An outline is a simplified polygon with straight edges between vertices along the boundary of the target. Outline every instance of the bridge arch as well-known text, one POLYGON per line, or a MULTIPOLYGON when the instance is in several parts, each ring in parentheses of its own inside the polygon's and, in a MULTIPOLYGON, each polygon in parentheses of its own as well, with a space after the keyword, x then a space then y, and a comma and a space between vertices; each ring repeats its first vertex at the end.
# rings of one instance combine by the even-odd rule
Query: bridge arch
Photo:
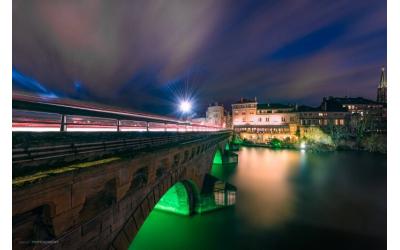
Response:
POLYGON ((209 165, 210 167, 210 169, 209 173, 213 174, 211 175, 216 175, 216 173, 220 171, 222 165, 224 160, 222 159, 224 158, 223 156, 225 152, 226 144, 225 145, 217 145, 211 159, 211 161, 209 165))
POLYGON ((195 211, 196 205, 199 200, 200 193, 195 181, 182 177, 173 175, 165 177, 153 190, 149 192, 145 199, 139 205, 114 239, 111 244, 111 249, 115 249, 126 248, 133 242, 134 238, 150 214, 153 209, 156 209, 183 215, 192 215, 195 211))
POLYGON ((167 191, 160 199, 154 208, 159 210, 171 212, 183 215, 192 215, 195 211, 195 207, 199 199, 199 193, 198 189, 196 185, 193 181, 188 180, 184 180, 176 183, 171 187, 167 191))

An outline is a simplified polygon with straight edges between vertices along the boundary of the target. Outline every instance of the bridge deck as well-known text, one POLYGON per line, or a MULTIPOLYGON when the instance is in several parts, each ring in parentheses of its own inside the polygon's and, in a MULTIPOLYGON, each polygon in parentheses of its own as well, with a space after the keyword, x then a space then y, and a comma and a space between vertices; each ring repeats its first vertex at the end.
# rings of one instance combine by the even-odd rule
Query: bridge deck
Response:
POLYGON ((128 155, 131 157, 138 153, 157 150, 170 147, 174 147, 201 140, 211 139, 221 137, 227 137, 230 133, 226 131, 225 132, 161 133, 139 133, 129 132, 123 133, 119 132, 111 133, 57 133, 13 133, 13 185, 18 185, 45 177, 63 172, 101 164, 117 160, 128 155))

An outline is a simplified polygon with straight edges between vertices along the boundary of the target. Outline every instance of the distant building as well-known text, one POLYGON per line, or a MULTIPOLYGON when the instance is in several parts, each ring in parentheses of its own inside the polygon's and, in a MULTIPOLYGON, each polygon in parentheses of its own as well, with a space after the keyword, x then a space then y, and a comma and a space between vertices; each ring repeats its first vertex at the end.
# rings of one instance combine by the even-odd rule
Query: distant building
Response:
POLYGON ((225 119, 225 128, 230 129, 232 129, 232 117, 228 111, 227 110, 224 117, 225 119))
POLYGON ((257 110, 257 101, 255 98, 254 100, 241 98, 241 100, 240 101, 233 104, 232 105, 232 114, 233 126, 243 125, 245 124, 249 124, 252 122, 257 110))
POLYGON ((349 120, 349 113, 346 108, 335 104, 324 98, 323 102, 320 106, 316 108, 307 106, 301 106, 296 110, 298 114, 299 118, 299 125, 304 126, 317 126, 321 127, 336 126, 344 126, 348 124, 349 120))
POLYGON ((232 119, 229 113, 224 109, 223 105, 221 105, 217 103, 212 103, 214 104, 210 104, 206 111, 206 117, 202 117, 194 118, 191 119, 192 122, 204 125, 214 126, 218 127, 231 129, 232 127, 232 119))
POLYGON ((295 135, 297 128, 298 117, 295 111, 295 106, 280 104, 258 104, 257 99, 242 99, 232 105, 232 120, 233 128, 235 131, 240 133, 243 138, 258 142, 267 142, 274 138, 285 140, 296 140, 295 135))
POLYGON ((206 120, 207 124, 223 127, 225 127, 225 115, 224 117, 225 111, 223 105, 219 105, 218 103, 213 103, 215 104, 210 105, 207 110, 206 113, 206 120))
POLYGON ((361 97, 351 98, 353 97, 330 97, 327 99, 323 99, 327 102, 329 102, 347 109, 350 115, 351 124, 360 123, 362 120, 369 131, 382 132, 386 131, 386 103, 381 103, 361 97))
POLYGON ((386 68, 382 67, 381 75, 380 77, 380 81, 377 90, 377 102, 380 103, 387 103, 387 81, 386 76, 385 69, 386 68))

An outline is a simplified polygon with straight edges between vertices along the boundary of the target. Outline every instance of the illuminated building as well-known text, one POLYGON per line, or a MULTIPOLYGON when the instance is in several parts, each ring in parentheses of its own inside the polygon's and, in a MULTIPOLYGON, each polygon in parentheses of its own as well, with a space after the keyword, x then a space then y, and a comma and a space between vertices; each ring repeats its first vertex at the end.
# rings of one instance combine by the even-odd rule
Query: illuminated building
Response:
POLYGON ((218 104, 219 103, 213 103, 215 104, 211 105, 207 108, 206 115, 206 123, 212 125, 223 127, 225 127, 225 117, 224 115, 225 111, 223 106, 218 104))
POLYGON ((261 143, 269 142, 273 138, 290 141, 295 141, 305 133, 310 132, 313 128, 317 129, 321 128, 326 129, 332 126, 346 126, 349 122, 350 117, 347 108, 329 99, 324 98, 322 104, 318 107, 301 106, 280 104, 275 103, 269 104, 259 104, 256 99, 252 100, 242 98, 239 102, 232 104, 233 129, 240 134, 242 138, 261 143))
POLYGON ((299 121, 300 125, 305 126, 309 126, 311 125, 323 127, 335 125, 333 126, 343 126, 348 124, 349 117, 349 113, 346 107, 343 106, 334 101, 331 96, 328 100, 325 96, 320 106, 316 108, 305 106, 300 106, 297 110, 299 117, 299 121))
POLYGON ((386 131, 386 103, 379 103, 372 100, 367 99, 360 97, 355 98, 347 97, 330 97, 329 99, 325 99, 329 102, 335 103, 347 109, 350 115, 350 122, 352 125, 359 124, 362 120, 369 131, 382 132, 386 131))
POLYGON ((221 105, 217 103, 214 103, 209 105, 206 112, 206 117, 193 118, 191 121, 197 123, 204 125, 209 125, 221 127, 226 128, 232 128, 232 121, 231 117, 228 112, 224 109, 223 105, 221 105))
POLYGON ((241 137, 258 142, 267 142, 274 138, 277 138, 283 140, 295 140, 296 138, 295 134, 298 126, 298 114, 296 113, 295 106, 280 104, 258 104, 256 98, 252 100, 242 98, 239 102, 232 104, 232 113, 233 129, 240 133, 241 137))

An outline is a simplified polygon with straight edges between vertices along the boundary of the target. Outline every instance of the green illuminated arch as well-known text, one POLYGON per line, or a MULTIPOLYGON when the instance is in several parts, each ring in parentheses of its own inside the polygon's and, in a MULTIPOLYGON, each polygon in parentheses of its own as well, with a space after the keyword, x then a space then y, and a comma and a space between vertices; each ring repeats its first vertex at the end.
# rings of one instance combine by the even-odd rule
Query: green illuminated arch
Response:
POLYGON ((214 155, 213 161, 213 165, 216 164, 222 164, 222 154, 220 149, 217 149, 216 153, 214 155))
POLYGON ((220 176, 222 169, 223 160, 222 159, 222 153, 220 149, 218 148, 215 153, 214 156, 212 164, 211 172, 211 176, 212 175, 216 177, 220 176))
POLYGON ((195 208, 195 204, 197 200, 197 189, 194 184, 189 181, 177 182, 174 186, 173 186, 164 194, 154 208, 156 209, 183 215, 188 215, 192 214, 195 208))

